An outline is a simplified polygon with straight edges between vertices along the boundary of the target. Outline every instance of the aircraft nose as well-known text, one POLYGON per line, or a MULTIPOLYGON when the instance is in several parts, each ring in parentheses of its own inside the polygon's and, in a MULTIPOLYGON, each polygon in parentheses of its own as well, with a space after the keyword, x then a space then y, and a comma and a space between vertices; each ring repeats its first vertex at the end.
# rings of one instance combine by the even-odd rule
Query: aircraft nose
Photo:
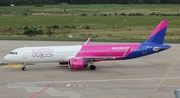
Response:
POLYGON ((4 58, 4 60, 9 61, 10 59, 10 58, 7 54, 4 58))

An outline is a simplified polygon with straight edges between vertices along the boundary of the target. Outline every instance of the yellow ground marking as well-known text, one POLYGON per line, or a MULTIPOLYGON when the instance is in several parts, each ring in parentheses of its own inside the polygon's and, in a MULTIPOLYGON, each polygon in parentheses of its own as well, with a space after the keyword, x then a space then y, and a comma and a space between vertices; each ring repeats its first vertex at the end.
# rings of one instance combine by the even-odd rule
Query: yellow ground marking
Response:
POLYGON ((23 66, 23 64, 16 64, 11 66, 13 68, 19 68, 23 66))
POLYGON ((173 68, 177 62, 180 58, 180 55, 172 65, 168 71, 162 79, 156 88, 152 93, 149 98, 152 98, 155 93, 158 89, 159 87, 163 82, 167 76, 173 68))
POLYGON ((23 64, 9 64, 2 66, 2 68, 19 68, 23 66, 23 64))
POLYGON ((9 68, 11 66, 7 65, 3 65, 5 66, 2 66, 2 68, 9 68))

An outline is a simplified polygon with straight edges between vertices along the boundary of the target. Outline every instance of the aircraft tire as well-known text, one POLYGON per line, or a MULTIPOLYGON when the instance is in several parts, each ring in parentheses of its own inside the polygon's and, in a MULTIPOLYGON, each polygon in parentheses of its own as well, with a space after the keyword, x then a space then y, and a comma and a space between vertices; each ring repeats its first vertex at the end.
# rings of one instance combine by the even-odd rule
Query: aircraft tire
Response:
POLYGON ((26 71, 26 67, 22 67, 22 70, 25 71, 26 71))
POLYGON ((90 68, 90 70, 95 70, 96 68, 96 66, 95 65, 91 65, 90 68))

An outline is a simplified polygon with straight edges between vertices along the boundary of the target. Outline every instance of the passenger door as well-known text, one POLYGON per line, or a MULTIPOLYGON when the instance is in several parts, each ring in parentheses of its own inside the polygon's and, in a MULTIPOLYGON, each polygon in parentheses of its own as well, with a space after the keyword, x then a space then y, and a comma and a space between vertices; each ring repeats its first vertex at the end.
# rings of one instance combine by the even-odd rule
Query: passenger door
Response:
POLYGON ((146 45, 143 45, 142 48, 142 54, 146 54, 147 53, 147 49, 146 45))
POLYGON ((22 51, 23 55, 22 53, 23 58, 28 58, 27 53, 27 49, 25 47, 22 51))
POLYGON ((107 48, 107 55, 111 55, 111 51, 112 49, 111 48, 107 48))

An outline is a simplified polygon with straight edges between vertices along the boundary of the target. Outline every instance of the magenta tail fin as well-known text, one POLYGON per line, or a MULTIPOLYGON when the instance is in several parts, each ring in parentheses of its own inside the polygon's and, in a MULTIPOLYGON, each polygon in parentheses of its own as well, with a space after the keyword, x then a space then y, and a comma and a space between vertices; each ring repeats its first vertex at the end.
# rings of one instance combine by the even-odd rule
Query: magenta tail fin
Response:
POLYGON ((168 21, 167 20, 163 20, 163 22, 162 20, 150 35, 147 39, 146 42, 150 43, 163 44, 165 35, 166 34, 166 30, 168 23, 168 21))

